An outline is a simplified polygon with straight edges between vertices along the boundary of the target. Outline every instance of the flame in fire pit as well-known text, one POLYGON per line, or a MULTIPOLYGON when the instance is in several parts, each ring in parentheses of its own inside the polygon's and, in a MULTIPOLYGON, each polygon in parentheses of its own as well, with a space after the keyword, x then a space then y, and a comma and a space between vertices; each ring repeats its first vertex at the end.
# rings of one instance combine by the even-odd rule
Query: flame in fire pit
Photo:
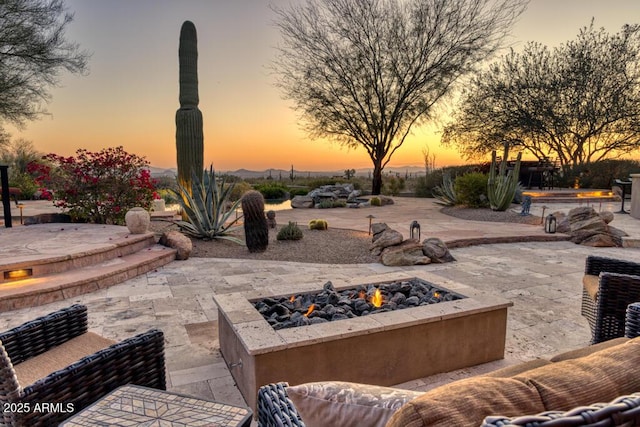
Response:
POLYGON ((308 309, 306 313, 305 312, 304 316, 307 317, 314 311, 315 305, 316 304, 311 304, 308 309))
POLYGON ((293 295, 289 298, 289 302, 293 303, 295 300, 295 296, 293 295))
POLYGON ((433 296, 436 298, 440 298, 440 293, 436 291, 437 292, 434 292, 433 296))
POLYGON ((381 292, 380 289, 376 289, 375 293, 374 294, 370 299, 370 303, 376 307, 381 307, 383 303, 383 297, 381 292))

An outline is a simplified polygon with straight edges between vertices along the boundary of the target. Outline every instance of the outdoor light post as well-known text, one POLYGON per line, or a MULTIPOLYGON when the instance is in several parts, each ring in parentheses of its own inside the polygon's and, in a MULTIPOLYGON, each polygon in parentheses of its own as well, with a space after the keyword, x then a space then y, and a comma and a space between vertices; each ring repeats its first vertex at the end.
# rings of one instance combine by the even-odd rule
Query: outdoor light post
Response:
POLYGON ((372 219, 373 219, 376 217, 370 214, 366 217, 369 219, 369 229, 368 234, 371 235, 372 227, 372 219))
POLYGON ((556 233, 557 225, 557 221, 556 217, 552 214, 549 214, 546 219, 545 224, 545 232, 551 234, 556 233))

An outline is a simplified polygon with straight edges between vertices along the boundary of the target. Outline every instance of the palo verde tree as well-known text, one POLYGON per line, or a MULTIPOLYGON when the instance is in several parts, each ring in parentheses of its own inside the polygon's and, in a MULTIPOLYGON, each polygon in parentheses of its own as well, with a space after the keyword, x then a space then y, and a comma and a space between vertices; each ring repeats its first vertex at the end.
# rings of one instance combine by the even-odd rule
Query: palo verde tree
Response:
POLYGON ((580 30, 577 38, 552 49, 537 43, 528 43, 521 52, 512 51, 493 64, 485 71, 476 75, 464 91, 453 119, 445 128, 442 140, 444 145, 455 145, 466 158, 481 157, 500 147, 504 141, 510 141, 516 149, 528 152, 540 159, 547 157, 556 157, 564 169, 630 153, 640 147, 640 25, 626 25, 617 34, 609 34, 603 29, 595 29, 592 24, 580 30))
POLYGON ((403 144, 413 125, 434 118, 436 104, 448 95, 457 79, 476 69, 477 65, 498 50, 511 26, 527 5, 525 0, 308 0, 285 9, 275 9, 277 16, 276 25, 283 37, 274 66, 278 79, 277 84, 286 98, 293 102, 307 132, 314 138, 324 137, 352 148, 363 147, 369 155, 374 166, 372 192, 379 195, 382 185, 382 171, 398 148, 403 144))
POLYGON ((10 122, 16 125, 22 125, 25 121, 34 119, 44 112, 43 104, 50 100, 49 88, 58 85, 60 74, 64 70, 73 73, 83 73, 87 71, 88 52, 80 50, 78 44, 65 40, 65 29, 72 20, 74 15, 67 11, 62 0, 2 0, 0 4, 0 121, 10 122))

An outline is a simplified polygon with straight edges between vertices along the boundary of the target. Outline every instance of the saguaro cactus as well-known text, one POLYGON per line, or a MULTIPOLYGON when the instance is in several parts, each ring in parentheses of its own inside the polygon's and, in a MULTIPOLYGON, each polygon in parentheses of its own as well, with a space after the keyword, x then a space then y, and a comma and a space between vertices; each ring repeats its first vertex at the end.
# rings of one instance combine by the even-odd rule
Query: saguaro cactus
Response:
POLYGON ((491 209, 497 211, 505 211, 513 201, 518 185, 521 157, 521 153, 518 153, 517 159, 513 170, 507 172, 507 161, 509 149, 509 144, 505 141, 504 148, 504 154, 499 169, 499 175, 496 174, 496 151, 492 151, 492 160, 490 172, 487 185, 487 193, 491 209))
POLYGON ((241 204, 243 212, 244 222, 245 238, 247 247, 250 252, 262 252, 266 250, 268 245, 268 228, 264 210, 264 199, 261 193, 254 190, 245 193, 241 199, 241 204))
POLYGON ((179 97, 180 107, 176 113, 176 141, 178 180, 179 184, 188 189, 192 189, 192 177, 194 173, 202 183, 203 173, 203 121, 202 114, 198 107, 199 100, 198 91, 197 57, 197 35, 195 25, 189 21, 185 21, 181 27, 179 49, 179 97))

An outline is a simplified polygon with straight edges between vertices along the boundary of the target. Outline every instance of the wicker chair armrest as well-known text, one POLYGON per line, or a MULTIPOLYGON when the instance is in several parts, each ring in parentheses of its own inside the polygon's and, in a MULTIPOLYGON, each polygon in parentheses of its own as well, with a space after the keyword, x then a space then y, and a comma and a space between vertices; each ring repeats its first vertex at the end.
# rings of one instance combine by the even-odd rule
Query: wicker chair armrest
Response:
POLYGON ((166 390, 166 380, 164 350, 164 334, 159 330, 153 329, 149 331, 124 340, 84 358, 61 370, 54 372, 47 376, 24 388, 20 401, 32 405, 44 402, 60 403, 63 408, 71 407, 72 412, 35 412, 11 414, 15 425, 43 426, 56 425, 76 412, 84 408, 118 387, 129 383, 162 390, 166 390))
POLYGON ((17 364, 46 351, 88 331, 88 323, 87 308, 83 305, 75 304, 71 306, 32 320, 0 334, 0 340, 13 364, 17 364))
POLYGON ((287 395, 286 391, 287 383, 283 382, 279 383, 270 384, 260 387, 258 394, 257 408, 258 416, 258 425, 261 427, 285 427, 293 426, 304 427, 305 425, 292 402, 287 395))
POLYGON ((590 255, 586 259, 585 270, 585 274, 598 275, 602 272, 609 272, 623 274, 640 275, 640 263, 630 261, 590 255))
POLYGON ((637 425, 640 421, 640 393, 635 393, 631 395, 620 397, 607 404, 601 403, 588 406, 575 408, 567 412, 555 411, 546 412, 536 415, 524 416, 515 418, 497 417, 486 417, 481 427, 514 427, 518 426, 537 427, 563 427, 596 426, 604 427, 637 425))

